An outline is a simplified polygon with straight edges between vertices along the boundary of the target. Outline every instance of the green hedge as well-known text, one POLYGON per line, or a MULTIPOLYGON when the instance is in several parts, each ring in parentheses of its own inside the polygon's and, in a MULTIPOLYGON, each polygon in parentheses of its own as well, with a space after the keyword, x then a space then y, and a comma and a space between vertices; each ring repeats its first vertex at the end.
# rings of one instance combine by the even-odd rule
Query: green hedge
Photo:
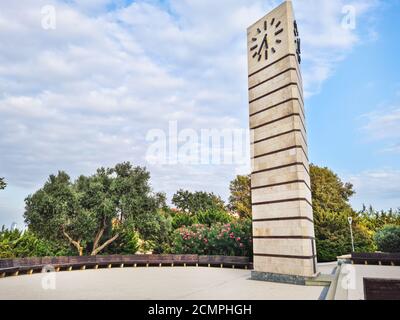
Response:
POLYGON ((70 248, 47 240, 36 237, 32 232, 27 231, 23 232, 19 230, 8 230, 3 227, 0 231, 0 259, 9 258, 37 257, 48 256, 59 256, 72 255, 73 253, 70 248))
POLYGON ((400 226, 392 225, 387 225, 375 234, 375 241, 377 245, 379 251, 386 252, 395 253, 400 252, 400 226))

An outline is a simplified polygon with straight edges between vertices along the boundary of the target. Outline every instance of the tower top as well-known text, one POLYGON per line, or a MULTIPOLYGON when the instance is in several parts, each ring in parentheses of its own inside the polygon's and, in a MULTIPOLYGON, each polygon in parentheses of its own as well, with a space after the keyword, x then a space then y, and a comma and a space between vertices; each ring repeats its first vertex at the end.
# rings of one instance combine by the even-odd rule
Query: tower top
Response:
POLYGON ((289 54, 296 57, 300 63, 300 41, 291 1, 284 1, 277 7, 260 19, 247 29, 248 49, 248 58, 249 74, 252 74, 258 70, 280 60, 289 54))
POLYGON ((247 30, 251 29, 253 27, 262 20, 266 18, 267 16, 275 14, 277 12, 281 11, 285 9, 289 12, 294 16, 293 11, 293 5, 292 0, 285 0, 285 1, 281 3, 281 4, 270 11, 270 12, 248 27, 247 30))

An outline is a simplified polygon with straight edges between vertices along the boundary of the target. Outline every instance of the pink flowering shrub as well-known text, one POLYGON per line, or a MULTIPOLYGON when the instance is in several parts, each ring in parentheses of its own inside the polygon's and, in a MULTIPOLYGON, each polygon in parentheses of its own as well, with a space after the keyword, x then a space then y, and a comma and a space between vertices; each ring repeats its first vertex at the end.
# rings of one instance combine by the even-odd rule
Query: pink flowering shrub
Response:
POLYGON ((230 223, 218 223, 210 226, 199 224, 195 224, 188 227, 182 227, 174 231, 172 252, 178 254, 189 254, 212 255, 243 256, 251 256, 252 252, 252 240, 251 236, 252 232, 251 227, 251 220, 248 219, 244 220, 240 220, 230 223))

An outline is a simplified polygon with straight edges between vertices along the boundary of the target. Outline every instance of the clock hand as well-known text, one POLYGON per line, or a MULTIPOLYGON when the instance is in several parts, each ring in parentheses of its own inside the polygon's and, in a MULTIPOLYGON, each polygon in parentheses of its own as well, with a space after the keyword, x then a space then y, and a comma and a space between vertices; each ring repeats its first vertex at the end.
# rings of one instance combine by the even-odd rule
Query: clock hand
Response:
POLYGON ((268 51, 269 47, 268 42, 268 38, 266 34, 264 37, 264 39, 258 52, 258 57, 259 55, 258 61, 260 61, 261 57, 261 49, 262 51, 264 44, 265 46, 265 58, 267 61, 268 57, 268 51))
POLYGON ((265 35, 260 47, 258 51, 258 55, 260 55, 260 53, 264 45, 264 44, 268 45, 266 42, 267 36, 265 35))

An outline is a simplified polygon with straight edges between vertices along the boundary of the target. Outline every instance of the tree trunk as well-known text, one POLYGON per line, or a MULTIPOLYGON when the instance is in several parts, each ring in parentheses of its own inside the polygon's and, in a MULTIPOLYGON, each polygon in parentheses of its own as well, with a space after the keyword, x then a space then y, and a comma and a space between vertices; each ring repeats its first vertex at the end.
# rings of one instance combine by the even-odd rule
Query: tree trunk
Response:
POLYGON ((76 241, 73 240, 65 231, 64 229, 63 232, 64 235, 69 241, 73 246, 75 246, 78 252, 79 256, 82 256, 83 254, 83 248, 80 244, 80 240, 76 241))
POLYGON ((95 256, 96 255, 102 250, 105 248, 119 237, 119 234, 116 234, 116 235, 105 242, 100 246, 97 248, 93 248, 92 253, 91 251, 91 256, 95 256))
POLYGON ((96 235, 95 239, 93 243, 93 247, 92 251, 96 250, 103 234, 105 230, 105 227, 104 227, 100 229, 96 235))

